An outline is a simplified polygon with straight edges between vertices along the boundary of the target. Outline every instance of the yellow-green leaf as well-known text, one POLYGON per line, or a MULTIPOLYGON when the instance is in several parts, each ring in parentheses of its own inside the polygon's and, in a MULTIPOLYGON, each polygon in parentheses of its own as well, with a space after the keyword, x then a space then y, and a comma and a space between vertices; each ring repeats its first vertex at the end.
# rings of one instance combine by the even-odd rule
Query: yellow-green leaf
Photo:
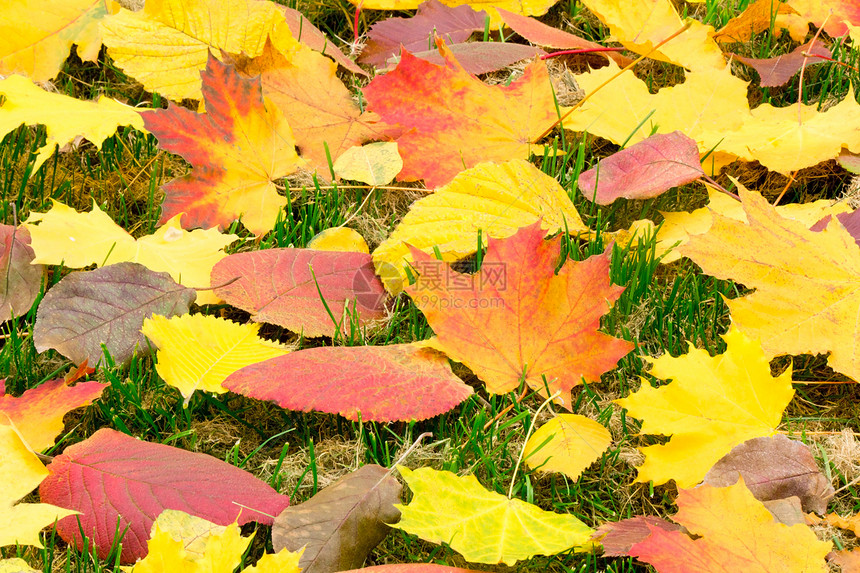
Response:
POLYGON ((391 182, 403 167, 403 161, 398 152, 396 142, 376 142, 347 149, 334 163, 333 168, 336 175, 344 180, 359 181, 374 186, 385 185, 391 182))
POLYGON ((119 126, 129 125, 139 130, 144 130, 143 120, 135 109, 103 96, 96 101, 83 101, 61 94, 48 92, 37 86, 31 80, 19 75, 12 75, 0 80, 0 94, 7 98, 0 108, 0 138, 21 125, 46 125, 47 142, 37 150, 37 156, 32 173, 36 172, 46 159, 52 156, 56 145, 62 147, 70 143, 78 136, 82 136, 99 148, 106 139, 114 134, 119 126))
POLYGON ((179 389, 187 403, 195 390, 222 393, 228 391, 220 385, 229 375, 243 367, 286 354, 291 350, 287 346, 262 339, 257 334, 262 324, 240 324, 224 319, 207 315, 182 315, 168 319, 162 316, 155 316, 146 320, 141 330, 158 349, 156 370, 165 382, 179 389))
POLYGON ((527 466, 547 472, 560 472, 575 480, 581 475, 582 471, 598 459, 611 443, 612 439, 608 430, 599 423, 584 416, 575 414, 559 414, 536 430, 526 443, 523 458, 527 466))
POLYGON ((391 294, 399 293, 406 278, 405 267, 413 260, 407 244, 431 254, 436 246, 445 261, 453 261, 476 252, 479 230, 485 245, 487 237, 504 238, 511 236, 521 227, 527 226, 541 219, 541 228, 550 232, 568 231, 572 234, 588 232, 566 192, 554 178, 542 172, 529 162, 522 160, 512 160, 502 163, 485 162, 460 173, 448 184, 437 189, 435 193, 416 201, 396 229, 373 253, 374 266, 391 294))
POLYGON ((645 463, 638 468, 637 481, 661 484, 673 479, 680 488, 689 488, 701 481, 713 464, 737 445, 751 438, 773 435, 781 420, 782 412, 794 396, 790 369, 777 377, 771 376, 769 363, 759 341, 749 339, 734 327, 723 337, 727 345, 725 353, 712 357, 706 350, 690 347, 688 354, 676 357, 666 354, 652 361, 651 374, 660 379, 673 379, 670 384, 654 389, 645 378, 639 391, 615 402, 628 410, 628 414, 643 420, 641 433, 671 436, 669 443, 640 448, 645 455, 645 463))
POLYGON ((518 499, 510 499, 500 494, 486 490, 473 475, 461 477, 449 472, 424 467, 413 471, 398 465, 399 471, 413 492, 412 502, 408 505, 396 505, 402 512, 401 521, 394 526, 434 543, 447 543, 468 561, 479 563, 514 565, 518 560, 528 559, 535 555, 554 555, 574 547, 585 545, 594 531, 571 515, 548 512, 518 499))
POLYGON ((38 571, 30 567, 28 563, 22 559, 18 558, 11 558, 0 560, 0 573, 42 573, 38 571))

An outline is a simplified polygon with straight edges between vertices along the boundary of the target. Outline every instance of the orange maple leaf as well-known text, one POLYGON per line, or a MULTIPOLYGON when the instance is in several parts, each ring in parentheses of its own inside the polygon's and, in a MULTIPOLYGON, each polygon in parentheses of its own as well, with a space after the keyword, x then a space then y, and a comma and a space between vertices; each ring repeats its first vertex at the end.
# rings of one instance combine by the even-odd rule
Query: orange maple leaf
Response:
POLYGON ((189 228, 218 226, 223 229, 241 216, 246 228, 256 235, 273 229, 279 211, 288 201, 277 193, 274 181, 295 171, 304 164, 296 153, 292 130, 278 108, 264 100, 259 77, 251 80, 242 77, 229 65, 222 64, 210 54, 206 69, 201 75, 206 113, 198 114, 170 103, 169 109, 142 112, 146 128, 159 139, 159 147, 182 156, 194 167, 192 172, 165 185, 161 225, 180 213, 186 214, 182 221, 189 228))
POLYGON ((379 114, 385 122, 400 125, 405 131, 397 140, 404 166, 397 179, 406 181, 423 179, 429 189, 446 184, 458 173, 483 161, 502 161, 518 158, 527 158, 533 143, 559 119, 546 65, 538 59, 527 66, 521 78, 507 86, 485 84, 464 70, 440 39, 438 45, 446 65, 435 65, 418 58, 403 50, 400 62, 395 70, 374 79, 363 91, 371 110, 379 114))
POLYGON ((568 262, 556 273, 561 241, 560 236, 545 242, 539 221, 503 240, 490 239, 480 272, 473 275, 456 272, 448 265, 412 247, 412 254, 420 277, 417 283, 405 289, 425 316, 438 338, 428 344, 473 370, 492 393, 504 393, 516 389, 523 377, 530 387, 543 394, 561 391, 560 402, 570 408, 570 390, 583 380, 597 380, 633 348, 632 343, 598 332, 600 317, 608 312, 610 304, 618 299, 625 288, 609 284, 609 252, 578 262, 568 262))
POLYGON ((293 130, 300 154, 323 176, 329 176, 328 160, 325 148, 327 144, 332 163, 347 149, 370 140, 383 138, 387 128, 374 113, 362 113, 349 91, 336 75, 337 64, 318 52, 303 47, 287 57, 267 41, 262 54, 254 59, 238 56, 235 62, 238 71, 250 77, 260 75, 265 97, 269 98, 283 113, 293 130))

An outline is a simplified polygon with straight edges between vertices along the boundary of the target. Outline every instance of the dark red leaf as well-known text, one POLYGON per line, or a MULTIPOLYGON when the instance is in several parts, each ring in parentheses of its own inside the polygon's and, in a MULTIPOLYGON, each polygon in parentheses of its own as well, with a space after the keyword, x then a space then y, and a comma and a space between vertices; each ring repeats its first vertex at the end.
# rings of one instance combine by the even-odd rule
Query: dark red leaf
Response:
POLYGON ((809 53, 818 56, 832 57, 831 52, 818 41, 810 48, 811 42, 798 47, 790 53, 766 59, 751 58, 734 55, 735 59, 754 68, 760 76, 760 86, 765 87, 776 87, 781 86, 788 82, 801 68, 805 59, 807 60, 807 67, 826 62, 821 57, 806 57, 803 53, 809 53))
POLYGON ((435 36, 441 37, 449 44, 464 43, 474 32, 484 30, 486 13, 476 11, 467 5, 452 7, 446 6, 438 0, 428 0, 419 6, 416 15, 411 18, 391 18, 375 23, 368 33, 368 40, 358 60, 382 68, 388 67, 387 59, 400 56, 401 46, 410 52, 422 52, 434 47, 435 36))
POLYGON ((423 420, 446 412, 464 400, 472 393, 472 389, 453 374, 444 355, 412 344, 397 344, 388 346, 322 347, 306 349, 245 367, 229 376, 222 384, 226 389, 257 399, 273 401, 285 409, 307 411, 314 410, 338 414, 353 420, 389 422, 398 421, 423 420))
POLYGON ((580 174, 578 182, 580 190, 586 198, 602 205, 610 204, 619 198, 636 199, 645 199, 657 196, 671 188, 691 182, 703 175, 696 142, 679 131, 654 135, 628 148, 618 152, 600 161, 599 165, 580 174))
POLYGON ((121 561, 130 564, 145 556, 152 523, 164 509, 177 509, 221 525, 227 525, 237 520, 240 525, 253 521, 268 525, 273 524, 273 517, 289 506, 289 499, 249 473, 208 455, 190 452, 166 445, 144 442, 111 429, 103 428, 84 441, 69 447, 48 465, 49 475, 39 487, 41 501, 83 513, 60 520, 56 528, 63 539, 81 549, 82 541, 78 521, 102 559, 107 556, 117 530, 123 532, 121 561))
POLYGON ((342 320, 345 308, 351 309, 354 301, 361 325, 383 317, 386 292, 382 284, 376 276, 370 255, 365 253, 324 251, 308 249, 282 248, 233 254, 215 264, 211 276, 211 285, 224 285, 214 292, 228 303, 251 313, 254 321, 275 324, 310 337, 335 335, 335 326, 329 313, 338 321, 342 320), (328 308, 328 312, 320 298, 320 292, 328 308))

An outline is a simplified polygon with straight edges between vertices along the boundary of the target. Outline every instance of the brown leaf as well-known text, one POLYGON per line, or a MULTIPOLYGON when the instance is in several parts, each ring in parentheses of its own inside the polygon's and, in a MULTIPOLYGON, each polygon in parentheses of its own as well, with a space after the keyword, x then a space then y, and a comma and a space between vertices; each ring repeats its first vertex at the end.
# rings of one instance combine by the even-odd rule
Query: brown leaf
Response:
POLYGON ((658 517, 650 516, 638 516, 617 522, 609 522, 600 526, 591 538, 600 542, 603 547, 603 555, 608 556, 626 556, 634 544, 644 541, 651 533, 648 525, 668 531, 680 531, 681 526, 658 517))
POLYGON ((34 252, 30 245, 30 235, 28 230, 23 227, 16 228, 10 225, 0 225, 0 322, 22 315, 28 312, 40 291, 45 266, 31 264, 35 257, 34 252))
POLYGON ((377 465, 365 465, 322 490, 305 503, 287 508, 275 518, 272 533, 272 543, 276 552, 284 548, 290 551, 297 551, 305 546, 299 565, 304 573, 326 573, 361 567, 369 553, 383 540, 390 530, 389 524, 398 522, 401 512, 392 505, 399 502, 402 486, 398 480, 389 475, 388 469, 377 465))
POLYGON ((824 63, 824 59, 815 56, 833 57, 831 52, 819 42, 814 43, 810 42, 796 48, 792 52, 771 58, 761 59, 751 58, 734 55, 735 59, 754 68, 760 76, 760 86, 765 87, 776 87, 784 85, 799 71, 806 60, 806 66, 824 63), (807 53, 813 57, 806 57, 807 53))
POLYGON ((800 523, 806 523, 806 519, 802 507, 800 498, 796 496, 793 496, 782 499, 766 500, 762 502, 778 523, 782 523, 789 526, 800 523))
POLYGON ((805 511, 813 511, 822 514, 826 511, 827 504, 834 494, 833 488, 821 471, 807 446, 782 435, 754 438, 739 445, 715 464, 705 477, 704 482, 715 487, 724 487, 736 483, 739 474, 756 498, 761 501, 781 499, 793 496, 799 497, 805 511))
MULTIPOLYGON (((447 46, 465 70, 471 74, 478 75, 496 71, 511 65, 519 61, 546 54, 543 50, 522 44, 489 42, 471 42, 469 43, 454 44, 447 46)), ((413 53, 412 55, 436 65, 445 65, 445 59, 436 49, 413 53)), ((391 59, 392 64, 397 63, 391 59)))
POLYGON ((860 573, 860 548, 856 548, 851 550, 842 550, 834 552, 832 555, 831 561, 836 563, 841 567, 842 573, 860 573))

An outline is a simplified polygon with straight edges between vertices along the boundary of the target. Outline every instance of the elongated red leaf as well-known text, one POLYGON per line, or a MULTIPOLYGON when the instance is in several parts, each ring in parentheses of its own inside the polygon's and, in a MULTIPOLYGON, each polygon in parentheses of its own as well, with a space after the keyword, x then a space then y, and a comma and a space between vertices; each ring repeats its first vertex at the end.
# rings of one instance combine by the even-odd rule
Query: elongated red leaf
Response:
POLYGON ((650 516, 636 516, 617 522, 610 522, 603 524, 595 533, 591 539, 599 541, 603 548, 603 555, 608 556, 622 556, 627 555, 633 545, 644 540, 650 536, 651 532, 649 526, 667 531, 680 531, 680 526, 658 517, 650 516))
POLYGON ((352 420, 383 422, 421 420, 446 412, 464 400, 472 393, 472 389, 452 373, 446 359, 440 354, 413 344, 399 344, 379 347, 325 347, 311 348, 248 366, 232 374, 221 384, 230 390, 253 398, 273 401, 285 409, 308 411, 313 410, 339 414, 352 420))
POLYGON ((10 225, 0 225, 0 322, 7 320, 15 316, 20 316, 28 312, 40 291, 44 269, 44 265, 32 265, 31 263, 35 257, 34 252, 30 245, 30 238, 29 231, 23 227, 17 228, 10 225))
POLYGON ((478 573, 474 570, 434 564, 425 564, 417 563, 415 564, 397 564, 381 565, 346 571, 341 573, 439 573, 478 573))
POLYGON ((131 563, 146 555, 151 526, 156 517, 165 509, 178 509, 220 525, 227 525, 237 520, 240 525, 253 521, 271 526, 274 517, 289 505, 289 499, 249 473, 208 455, 190 452, 166 445, 144 442, 105 427, 84 441, 69 447, 48 465, 49 475, 40 486, 39 493, 43 502, 79 511, 83 514, 58 521, 57 529, 63 539, 81 548, 82 540, 77 519, 86 535, 90 537, 100 557, 104 558, 110 549, 116 531, 125 532, 121 557, 123 563, 131 563))
POLYGON ((699 161, 699 154, 696 142, 679 131, 670 133, 654 135, 628 148, 618 152, 600 161, 599 165, 582 173, 578 181, 579 187, 585 197, 602 205, 610 204, 619 198, 636 199, 645 199, 658 196, 670 188, 688 183, 697 179, 704 174, 699 161))
POLYGON ((438 0, 428 0, 419 6, 416 15, 410 18, 389 18, 376 23, 369 30, 367 43, 362 51, 359 61, 379 67, 387 67, 387 60, 400 54, 401 46, 410 52, 421 52, 433 47, 435 36, 443 38, 448 44, 464 43, 473 32, 483 30, 486 16, 484 11, 477 12, 467 5, 452 7, 444 5, 438 0))
POLYGON ((102 343, 106 347, 115 361, 120 364, 130 359, 136 347, 148 349, 145 338, 140 332, 144 319, 156 314, 167 316, 187 313, 196 296, 195 290, 177 284, 166 272, 154 272, 139 264, 127 262, 107 266, 91 271, 70 273, 48 292, 40 304, 34 329, 35 348, 41 352, 53 347, 78 365, 86 359, 91 366, 98 363, 103 359, 102 343))
MULTIPOLYGON (((510 43, 484 42, 470 42, 468 43, 454 44, 447 46, 465 70, 471 74, 480 75, 501 69, 522 60, 545 54, 541 49, 526 45, 510 43)), ((432 50, 413 53, 412 55, 437 65, 445 65, 445 60, 438 50, 432 50)))
MULTIPOLYGON (((228 303, 251 313, 254 321, 275 324, 310 337, 335 335, 335 326, 329 312, 339 321, 343 320, 345 308, 351 309, 354 300, 361 324, 384 317, 385 289, 375 274, 370 255, 365 253, 321 251, 309 249, 283 248, 233 254, 215 264, 211 276, 211 285, 225 285, 215 290, 216 294, 228 303), (320 292, 325 302, 325 306, 320 297, 320 292)), ((348 326, 348 319, 342 323, 348 326)))
POLYGON ((272 531, 272 543, 276 553, 284 548, 293 552, 305 548, 299 563, 303 573, 327 573, 361 566, 370 552, 385 538, 391 529, 388 525, 400 520, 400 511, 393 505, 400 502, 402 486, 398 480, 390 475, 388 469, 377 465, 365 465, 322 490, 306 502, 289 507, 276 517, 272 531))
POLYGON ((0 381, 0 411, 8 416, 25 439, 28 445, 36 451, 41 451, 53 445, 57 436, 63 431, 63 416, 72 410, 87 405, 100 396, 108 384, 93 381, 89 382, 82 382, 70 387, 65 379, 59 378, 42 383, 37 387, 26 390, 19 398, 6 394, 4 381, 0 381))
POLYGON ((799 72, 805 60, 807 67, 826 62, 820 56, 831 58, 831 52, 818 41, 810 47, 811 42, 799 46, 791 52, 771 58, 759 59, 734 55, 734 58, 754 68, 760 76, 760 86, 765 87, 777 87, 786 84, 795 74, 799 72), (809 53, 812 57, 804 56, 809 53))
POLYGON ((298 10, 273 3, 275 7, 283 12, 288 26, 293 36, 307 46, 326 55, 343 67, 354 73, 367 76, 368 74, 354 62, 348 58, 338 49, 337 45, 315 26, 298 10))

